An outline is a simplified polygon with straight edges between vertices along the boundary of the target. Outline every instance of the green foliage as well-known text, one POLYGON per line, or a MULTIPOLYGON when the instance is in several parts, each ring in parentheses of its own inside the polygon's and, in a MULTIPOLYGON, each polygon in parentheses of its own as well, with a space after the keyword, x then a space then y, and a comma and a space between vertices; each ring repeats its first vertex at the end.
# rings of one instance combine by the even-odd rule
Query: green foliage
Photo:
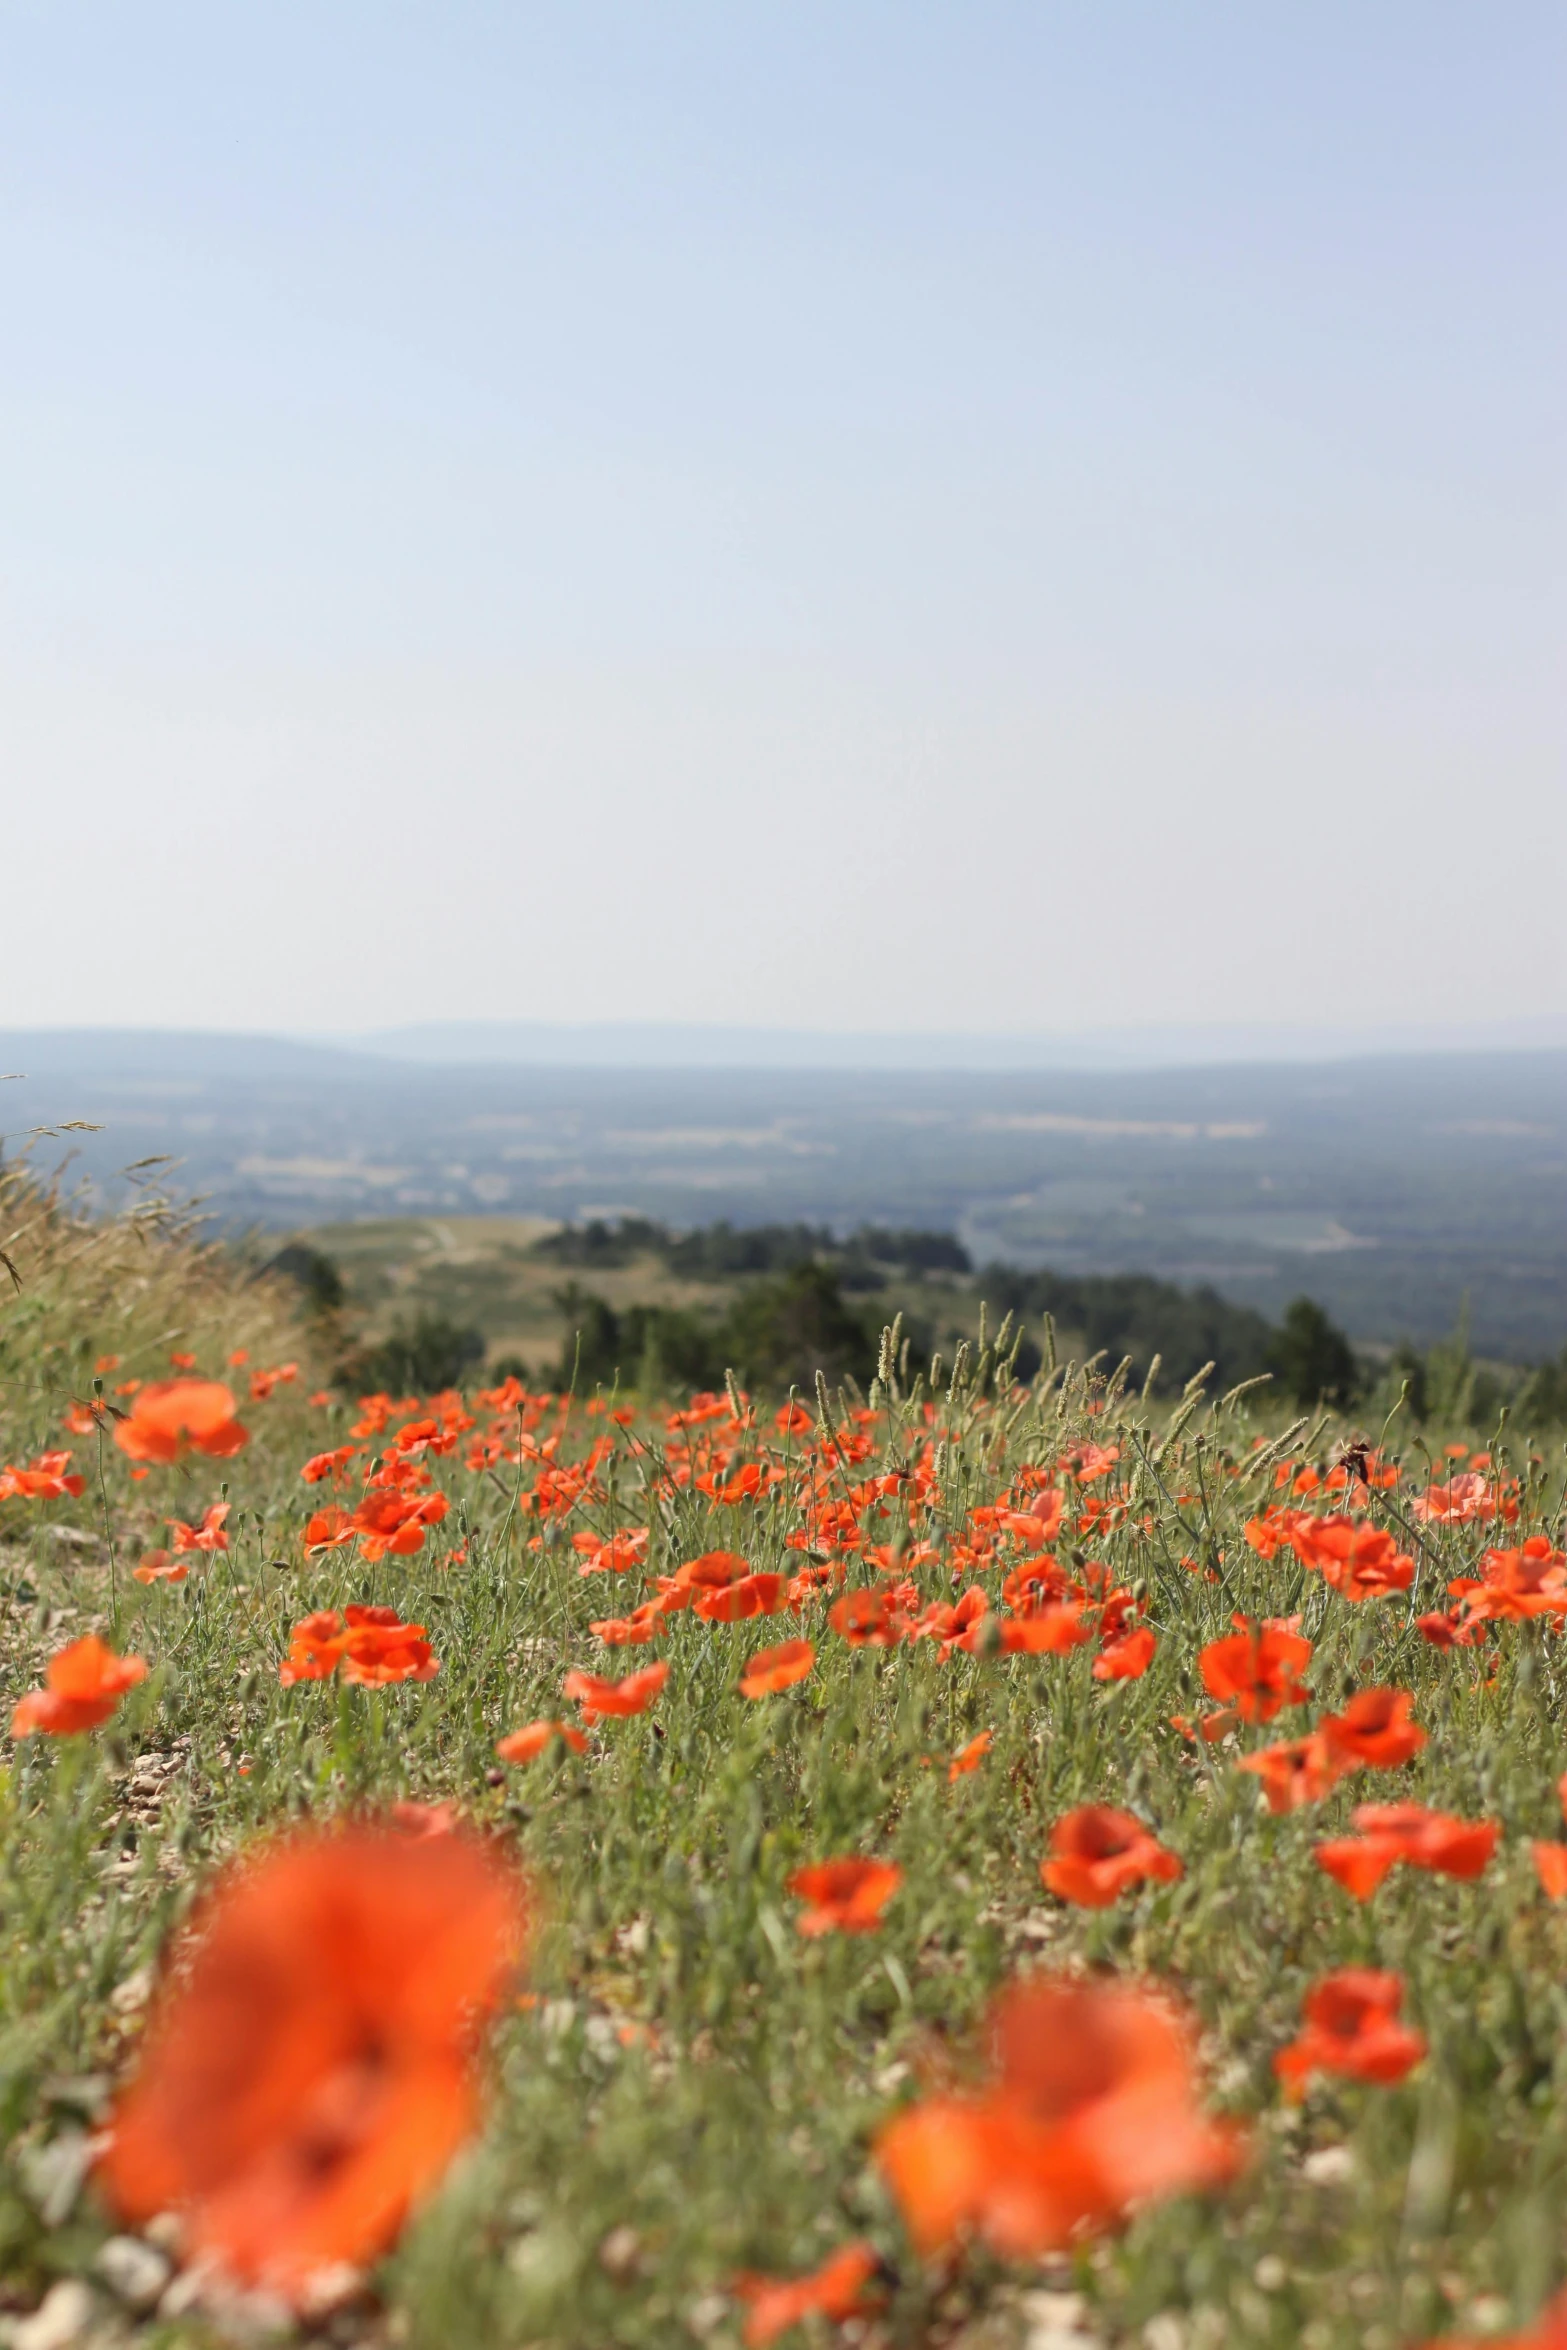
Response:
POLYGON ((295 1286, 308 1309, 317 1314, 330 1315, 340 1310, 345 1304, 346 1293, 341 1273, 333 1258, 324 1251, 310 1244, 296 1241, 277 1250, 260 1268, 261 1274, 285 1280, 295 1286))
MULTIPOLYGON (((980 1275, 980 1286, 991 1309, 1011 1312, 1025 1323, 1036 1323, 1046 1314, 1081 1342, 1085 1355, 1132 1356, 1131 1380, 1140 1386, 1156 1354, 1160 1359, 1163 1392, 1179 1389, 1209 1362, 1218 1386, 1226 1388, 1267 1371, 1274 1330, 1259 1314, 1226 1301, 1208 1286, 1189 1291, 1142 1275, 1068 1277, 1046 1270, 1024 1273, 1008 1266, 990 1265, 980 1275)), ((1039 1367, 1039 1350, 1030 1337, 1018 1365, 1027 1375, 1039 1367)))
POLYGON ((875 1364, 876 1336, 867 1320, 844 1298, 836 1269, 812 1259, 777 1277, 749 1283, 723 1317, 707 1317, 664 1306, 639 1304, 617 1309, 601 1296, 570 1285, 556 1297, 568 1327, 556 1384, 583 1394, 616 1386, 645 1396, 721 1388, 727 1370, 766 1394, 784 1394, 792 1384, 809 1393, 819 1370, 833 1383, 847 1374, 868 1382, 875 1364))
POLYGON ((338 1385, 354 1393, 426 1394, 457 1385, 484 1359, 485 1341, 482 1332, 439 1314, 421 1312, 410 1325, 397 1324, 387 1336, 353 1353, 338 1367, 338 1385))
POLYGON ((1286 1310, 1281 1328, 1268 1346, 1268 1367, 1276 1374, 1285 1393, 1307 1408, 1324 1402, 1335 1408, 1349 1408, 1363 1385, 1359 1362, 1348 1339, 1314 1300, 1304 1296, 1295 1299, 1286 1310))

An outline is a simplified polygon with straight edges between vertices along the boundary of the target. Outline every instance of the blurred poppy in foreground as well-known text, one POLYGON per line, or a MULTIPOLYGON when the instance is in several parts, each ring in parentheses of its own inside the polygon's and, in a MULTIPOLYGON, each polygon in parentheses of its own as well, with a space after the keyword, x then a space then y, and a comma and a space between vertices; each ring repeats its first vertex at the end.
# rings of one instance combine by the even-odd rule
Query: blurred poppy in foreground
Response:
POLYGON ((615 1682, 582 1670, 568 1672, 562 1685, 563 1695, 581 1706, 584 1718, 590 1722, 609 1717, 632 1717, 645 1711, 664 1687, 671 1668, 663 1661, 615 1682))
POLYGON ((1567 2350, 1567 2290, 1557 2295, 1529 2327, 1503 2336, 1492 2334, 1485 2336, 1483 2342, 1474 2337, 1443 2336, 1424 2345, 1422 2350, 1567 2350))
POLYGON ((588 1739, 582 1731, 574 1726, 557 1720, 537 1720, 505 1735, 496 1743, 495 1751, 500 1760, 519 1765, 534 1760, 557 1738, 574 1752, 581 1753, 587 1751, 588 1739))
POLYGON ((190 1449, 214 1457, 232 1457, 248 1442, 248 1432, 235 1418, 235 1400, 228 1387, 216 1381, 183 1378, 153 1383, 138 1390, 130 1414, 114 1424, 115 1445, 133 1461, 172 1464, 190 1449))
POLYGON ((749 2306, 743 2337, 749 2350, 763 2350, 781 2334, 814 2313, 835 2321, 868 2312, 878 2299, 866 2291, 880 2264, 872 2246, 859 2242, 842 2247, 810 2274, 790 2279, 776 2279, 747 2272, 734 2278, 733 2295, 749 2306))
POLYGON ((1050 1858, 1041 1864, 1041 1877, 1048 1890, 1076 1905, 1095 1908, 1107 1907, 1128 1890, 1150 1878, 1163 1882, 1175 1882, 1184 1874, 1182 1860, 1163 1846, 1136 1816, 1111 1807, 1089 1804, 1062 1815, 1050 1833, 1050 1858))
MULTIPOLYGON (((1549 1898, 1557 1900, 1567 1897, 1567 1844, 1546 1840, 1535 1840, 1530 1847, 1541 1887, 1549 1898)), ((1567 1773, 1558 1781, 1558 1792, 1565 1818, 1567 1818, 1567 1773)))
POLYGON ((141 1656, 119 1657, 95 1635, 88 1635, 56 1653, 46 1668, 45 1687, 23 1697, 12 1712, 11 1737, 20 1738, 38 1732, 54 1736, 74 1735, 99 1726, 114 1713, 125 1693, 145 1678, 149 1667, 141 1656))
POLYGON ((391 2245, 411 2205, 432 2190, 480 2118, 477 2036, 524 1952, 527 1906, 522 1879, 488 1847, 464 1831, 416 1838, 389 1826, 362 1825, 310 1830, 265 1846, 229 1869, 199 1906, 172 1951, 135 2076, 116 2110, 98 2179, 121 2221, 134 2227, 167 2210, 182 2218, 186 2258, 211 2258, 234 2278, 299 2300, 325 2268, 370 2260, 391 2245))
POLYGON ((949 1784, 977 1770, 993 1744, 993 1732, 984 1729, 951 1757, 947 1774, 949 1784))
POLYGON ((921 2252, 938 2253, 972 2233, 1005 2258, 1030 2259, 1067 2246, 1081 2230, 1112 2226, 1132 2205, 1222 2183, 1235 2173, 1243 2143, 1235 2127, 1209 2118, 1198 2105, 1191 2035, 1165 1999, 1141 1987, 1040 1975, 1003 1994, 993 2018, 994 2075, 978 2093, 932 2096, 905 2110, 880 2134, 875 2156, 921 2252))
POLYGON ((810 1939, 831 1931, 866 1932, 880 1926, 882 1912, 903 1882, 903 1871, 895 1864, 857 1857, 843 1857, 800 1868, 788 1880, 789 1890, 807 1904, 796 1919, 797 1931, 810 1939))
POLYGON ((1304 2005, 1304 2027, 1297 2039, 1274 2056, 1274 2067, 1292 2101, 1302 2097, 1312 2075, 1320 2071, 1380 2086, 1399 2082, 1425 2056, 1427 2043, 1422 2033, 1397 2020, 1406 1986, 1398 1973, 1349 1967, 1325 1975, 1309 1988, 1304 2005))
POLYGON ((817 1651, 809 1640, 797 1639, 757 1652, 750 1660, 738 1686, 741 1693, 749 1699, 755 1700, 781 1691, 804 1680, 814 1668, 817 1651))
POLYGON ((1392 1868, 1401 1863, 1468 1881, 1480 1876, 1493 1855, 1501 1832, 1495 1822, 1472 1822, 1413 1803, 1359 1806, 1351 1817, 1356 1834, 1318 1844, 1314 1849, 1318 1864, 1359 1901, 1370 1899, 1392 1868))

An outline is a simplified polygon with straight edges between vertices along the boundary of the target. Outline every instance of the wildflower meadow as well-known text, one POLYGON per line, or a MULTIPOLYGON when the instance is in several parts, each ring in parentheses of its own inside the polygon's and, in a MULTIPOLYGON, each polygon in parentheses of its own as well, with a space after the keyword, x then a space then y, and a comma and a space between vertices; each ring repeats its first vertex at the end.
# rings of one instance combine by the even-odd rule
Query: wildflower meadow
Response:
POLYGON ((22 2350, 313 2338, 458 2350, 790 2343, 1159 2350, 1567 2342, 1567 1739, 1562 1726, 1563 1456, 1527 1429, 1291 1416, 1270 1390, 1060 1358, 1053 1332, 979 1327, 951 1361, 918 1361, 892 1321, 873 1382, 659 1394, 495 1380, 418 1396, 344 1391, 286 1284, 253 1277, 156 1208, 94 1223, 13 1172, 0 1177, 0 1580, 8 1741, 0 1774, 0 2336, 22 2350))

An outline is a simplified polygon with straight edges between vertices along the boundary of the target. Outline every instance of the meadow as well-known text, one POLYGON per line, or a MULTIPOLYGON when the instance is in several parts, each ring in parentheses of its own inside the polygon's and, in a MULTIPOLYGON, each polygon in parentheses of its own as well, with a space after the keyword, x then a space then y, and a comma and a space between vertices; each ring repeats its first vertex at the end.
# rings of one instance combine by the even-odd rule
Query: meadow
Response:
POLYGON ((1290 1418, 1266 1385, 1132 1388, 1114 1361, 1070 1361, 1041 1326, 1037 1374, 1017 1379, 1019 1328, 978 1325, 949 1361, 917 1361, 893 1324, 872 1382, 664 1397, 487 1379, 431 1396, 343 1392, 289 1283, 258 1279, 158 1206, 91 1222, 11 1170, 0 1181, 0 1564, 8 1744, 0 1787, 0 2321, 18 2350, 317 2337, 445 2350, 799 2342, 1082 2350, 1560 2342, 1567 2253, 1567 1945, 1561 1440, 1529 1429, 1290 1418))

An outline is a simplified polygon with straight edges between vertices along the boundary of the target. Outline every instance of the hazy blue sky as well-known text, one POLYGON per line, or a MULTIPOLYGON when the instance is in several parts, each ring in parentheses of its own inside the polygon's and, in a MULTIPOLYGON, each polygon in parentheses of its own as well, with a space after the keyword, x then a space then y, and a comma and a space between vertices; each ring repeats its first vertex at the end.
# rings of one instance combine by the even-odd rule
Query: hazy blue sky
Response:
POLYGON ((1217 5, 520 5, 9 5, 0 12, 0 1019, 346 1028, 414 1017, 661 1018, 928 1029, 1238 1019, 1358 1021, 1567 1012, 1563 538, 1564 25, 1559 5, 1385 0, 1217 5))

